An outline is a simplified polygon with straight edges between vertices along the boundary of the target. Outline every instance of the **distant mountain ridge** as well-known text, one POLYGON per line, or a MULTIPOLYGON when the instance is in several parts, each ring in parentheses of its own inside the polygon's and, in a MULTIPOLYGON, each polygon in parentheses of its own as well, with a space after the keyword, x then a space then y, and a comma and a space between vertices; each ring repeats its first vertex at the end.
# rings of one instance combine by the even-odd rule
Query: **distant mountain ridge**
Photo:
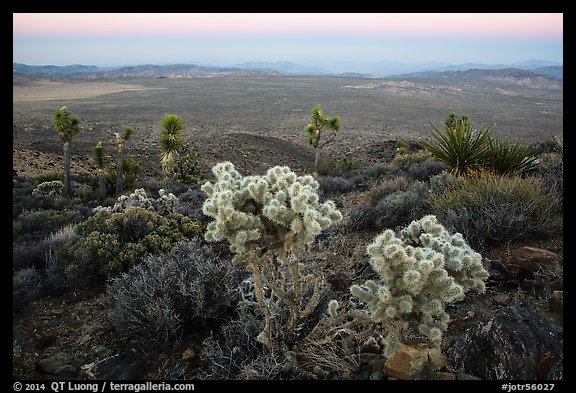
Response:
POLYGON ((563 87, 562 67, 550 69, 544 66, 545 72, 534 70, 525 70, 517 68, 505 68, 492 70, 482 69, 471 69, 459 71, 431 71, 412 73, 395 76, 395 78, 415 78, 438 77, 443 77, 475 79, 481 79, 503 83, 535 88, 562 89, 563 87), (562 75, 559 77, 552 74, 558 74, 562 75))
MULTIPOLYGON (((453 65, 442 65, 431 63, 421 65, 422 69, 415 65, 406 65, 405 72, 401 72, 402 64, 398 62, 393 62, 396 73, 378 72, 378 63, 371 65, 373 72, 366 72, 355 70, 352 64, 350 71, 340 72, 335 72, 319 66, 305 66, 286 61, 278 62, 251 62, 226 66, 202 66, 194 64, 181 64, 159 65, 150 64, 118 67, 101 67, 77 64, 64 66, 46 65, 29 65, 18 63, 13 63, 13 74, 102 78, 127 77, 179 77, 202 76, 249 75, 338 75, 368 78, 409 75, 413 76, 428 73, 457 72, 461 71, 478 70, 492 71, 516 69, 532 72, 542 76, 555 78, 562 82, 563 78, 563 65, 551 62, 539 60, 527 60, 527 61, 510 64, 487 64, 469 63, 453 65)), ((382 62, 382 69, 389 63, 382 62)))

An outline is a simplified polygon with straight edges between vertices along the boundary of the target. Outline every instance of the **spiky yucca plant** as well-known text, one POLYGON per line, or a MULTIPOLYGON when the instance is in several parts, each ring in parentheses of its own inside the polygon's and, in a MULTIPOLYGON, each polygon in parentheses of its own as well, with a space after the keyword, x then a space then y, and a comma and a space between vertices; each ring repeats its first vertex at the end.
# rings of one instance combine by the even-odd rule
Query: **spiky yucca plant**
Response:
POLYGON ((116 194, 119 195, 123 190, 125 185, 124 182, 123 170, 124 152, 127 143, 130 139, 135 130, 129 127, 125 127, 121 133, 116 133, 115 136, 118 151, 117 162, 117 171, 118 175, 116 178, 116 194))
POLYGON ((483 126, 478 130, 472 128, 472 124, 468 118, 464 116, 458 119, 448 123, 447 121, 440 130, 431 123, 433 128, 432 135, 440 144, 435 145, 426 141, 420 141, 419 144, 429 151, 434 157, 448 165, 450 174, 459 175, 466 173, 467 171, 484 165, 488 157, 489 149, 489 142, 492 129, 492 126, 485 127, 483 126))
POLYGON ((181 134, 184 129, 184 125, 182 119, 178 116, 174 114, 167 114, 160 120, 161 130, 159 141, 160 147, 162 151, 161 162, 164 175, 172 182, 174 175, 174 166, 182 148, 184 147, 184 143, 181 134))
POLYGON ((92 150, 94 154, 94 162, 96 166, 98 174, 99 186, 99 198, 101 202, 106 196, 106 185, 105 162, 105 151, 101 141, 100 140, 92 150))
POLYGON ((488 145, 488 166, 497 173, 502 174, 519 174, 532 172, 538 169, 539 163, 538 159, 534 153, 534 150, 529 146, 519 141, 513 142, 508 138, 504 138, 500 136, 489 138, 488 145))

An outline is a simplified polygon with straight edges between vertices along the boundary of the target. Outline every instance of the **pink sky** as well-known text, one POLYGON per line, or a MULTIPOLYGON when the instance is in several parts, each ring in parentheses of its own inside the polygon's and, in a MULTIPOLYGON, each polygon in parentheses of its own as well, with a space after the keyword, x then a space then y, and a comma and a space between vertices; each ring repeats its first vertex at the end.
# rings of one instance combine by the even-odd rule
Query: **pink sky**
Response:
POLYGON ((530 14, 526 13, 514 14, 507 13, 463 14, 370 14, 364 13, 342 14, 267 13, 255 14, 166 14, 106 14, 88 13, 42 14, 22 13, 13 15, 13 34, 19 36, 51 35, 55 36, 72 35, 92 36, 97 35, 125 35, 129 36, 146 35, 213 34, 217 35, 236 34, 286 34, 297 35, 310 33, 319 34, 388 34, 413 36, 422 35, 448 36, 457 34, 478 37, 522 37, 561 38, 563 34, 563 13, 530 14))

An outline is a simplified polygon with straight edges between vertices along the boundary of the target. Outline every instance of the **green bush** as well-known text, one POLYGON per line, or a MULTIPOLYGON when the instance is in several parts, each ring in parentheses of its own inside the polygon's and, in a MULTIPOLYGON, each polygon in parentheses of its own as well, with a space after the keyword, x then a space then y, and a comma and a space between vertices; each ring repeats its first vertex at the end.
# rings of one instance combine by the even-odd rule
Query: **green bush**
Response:
POLYGON ((165 217, 139 207, 134 207, 114 214, 106 210, 100 211, 81 224, 77 225, 75 229, 79 237, 72 240, 60 248, 57 253, 57 258, 64 267, 68 278, 72 283, 81 284, 98 278, 102 279, 127 270, 147 254, 155 254, 168 252, 177 242, 188 240, 203 233, 202 227, 199 223, 177 213, 171 213, 165 217))
POLYGON ((547 237, 556 234, 561 228, 561 221, 558 196, 546 188, 543 183, 533 178, 523 178, 519 176, 500 176, 487 171, 479 171, 462 178, 457 187, 437 192, 433 195, 430 201, 433 214, 437 216, 443 224, 458 232, 462 233, 473 248, 481 250, 488 246, 498 245, 513 241, 547 237))
POLYGON ((36 184, 40 184, 46 182, 59 181, 64 182, 64 174, 61 172, 49 172, 47 173, 41 174, 34 177, 36 184))
POLYGON ((13 237, 16 239, 25 236, 32 238, 36 238, 45 236, 54 231, 70 223, 80 223, 83 219, 82 214, 77 210, 70 210, 66 209, 61 211, 52 209, 47 210, 29 211, 23 212, 20 216, 13 220, 13 237))

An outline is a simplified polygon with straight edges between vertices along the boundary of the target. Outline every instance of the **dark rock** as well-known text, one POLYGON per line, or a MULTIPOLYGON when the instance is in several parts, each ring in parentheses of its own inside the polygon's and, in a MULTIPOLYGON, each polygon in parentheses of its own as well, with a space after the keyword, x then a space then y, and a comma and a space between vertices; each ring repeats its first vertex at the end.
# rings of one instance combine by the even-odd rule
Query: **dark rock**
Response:
POLYGON ((51 334, 46 334, 48 335, 42 335, 38 337, 36 345, 38 349, 41 349, 46 348, 54 344, 56 340, 56 336, 51 334))
POLYGON ((352 279, 343 273, 338 272, 328 276, 327 280, 331 287, 332 291, 338 292, 347 293, 352 283, 352 279))
POLYGON ((548 310, 552 312, 554 312, 560 314, 560 316, 563 316, 563 291, 553 291, 548 301, 548 310))
POLYGON ((54 373, 68 362, 68 357, 63 353, 57 353, 47 358, 41 359, 37 364, 37 370, 43 373, 50 374, 56 374, 54 373))
POLYGON ((60 321, 56 318, 52 318, 48 323, 48 326, 54 328, 59 326, 60 325, 60 321))
POLYGON ((170 375, 170 379, 174 380, 179 379, 184 379, 184 368, 180 362, 177 362, 174 367, 170 375))
POLYGON ((446 351, 447 356, 453 368, 457 369, 465 373, 489 380, 527 380, 562 379, 562 362, 563 356, 562 337, 553 326, 534 310, 518 307, 510 307, 486 322, 480 322, 473 326, 461 337, 453 342, 446 351))
POLYGON ((77 375, 78 374, 78 370, 74 367, 72 365, 66 364, 66 365, 59 367, 54 373, 55 376, 64 377, 73 377, 77 375))
POLYGON ((139 379, 144 359, 140 354, 133 350, 129 350, 129 351, 106 358, 86 368, 84 371, 88 379, 99 380, 130 380, 139 379))

